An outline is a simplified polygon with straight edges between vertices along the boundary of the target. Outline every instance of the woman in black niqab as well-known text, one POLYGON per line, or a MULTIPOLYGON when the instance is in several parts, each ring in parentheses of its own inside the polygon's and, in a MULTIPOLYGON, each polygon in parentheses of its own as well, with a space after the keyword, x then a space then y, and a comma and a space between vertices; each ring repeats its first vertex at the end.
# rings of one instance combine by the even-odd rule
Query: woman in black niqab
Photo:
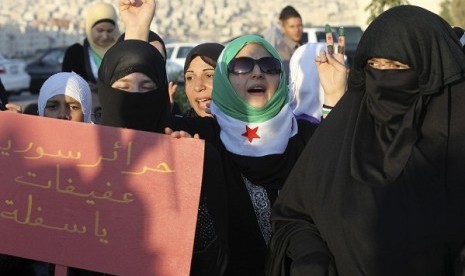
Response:
POLYGON ((275 204, 272 216, 274 233, 270 247, 267 275, 363 275, 453 275, 462 271, 459 254, 465 240, 465 175, 462 171, 465 165, 465 58, 458 40, 447 22, 430 12, 416 6, 399 6, 383 13, 367 28, 359 44, 350 73, 348 91, 317 130, 295 166, 275 204), (366 64, 370 58, 382 58, 397 61, 410 66, 408 70, 376 70, 366 64))
MULTIPOLYGON (((164 59, 158 50, 150 44, 140 40, 124 40, 114 45, 105 55, 99 70, 98 94, 102 108, 102 125, 127 128, 138 130, 164 133, 164 128, 170 124, 170 104, 164 59), (112 87, 113 83, 132 73, 143 73, 153 81, 156 87, 152 90, 145 92, 130 92, 112 87)), ((190 275, 195 276, 222 276, 226 268, 228 252, 227 237, 227 212, 224 175, 222 162, 219 153, 209 144, 205 142, 204 162, 202 176, 202 183, 190 275)))
POLYGON ((126 40, 116 44, 108 50, 103 59, 99 72, 98 92, 103 112, 101 121, 103 125, 163 133, 170 119, 170 105, 166 73, 165 62, 162 56, 153 46, 146 42, 137 40, 126 40), (135 72, 144 73, 156 84, 156 88, 150 91, 142 93, 133 93, 114 88, 112 88, 112 84, 122 77, 135 72))

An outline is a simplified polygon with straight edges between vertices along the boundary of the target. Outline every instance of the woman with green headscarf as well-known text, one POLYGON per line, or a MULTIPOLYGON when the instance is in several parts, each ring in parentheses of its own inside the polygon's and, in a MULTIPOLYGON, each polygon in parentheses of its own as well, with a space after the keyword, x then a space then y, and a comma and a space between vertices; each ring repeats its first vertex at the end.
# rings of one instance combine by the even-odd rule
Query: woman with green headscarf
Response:
POLYGON ((229 260, 226 275, 264 275, 264 266, 268 243, 271 236, 271 227, 270 220, 271 208, 284 182, 302 150, 316 127, 307 121, 297 121, 290 107, 286 83, 286 76, 278 53, 266 40, 254 35, 247 35, 235 39, 226 46, 219 58, 214 74, 211 111, 215 118, 183 118, 175 120, 173 127, 195 133, 218 147, 222 153, 227 183, 228 211, 229 260))
POLYGON ((283 184, 299 155, 316 126, 306 122, 297 122, 290 107, 284 70, 278 53, 266 40, 254 35, 246 35, 229 43, 219 58, 214 77, 211 109, 220 127, 219 136, 224 148, 225 170, 228 190, 230 263, 226 275, 264 275, 264 266, 268 243, 271 236, 271 227, 270 220, 271 208, 283 184))

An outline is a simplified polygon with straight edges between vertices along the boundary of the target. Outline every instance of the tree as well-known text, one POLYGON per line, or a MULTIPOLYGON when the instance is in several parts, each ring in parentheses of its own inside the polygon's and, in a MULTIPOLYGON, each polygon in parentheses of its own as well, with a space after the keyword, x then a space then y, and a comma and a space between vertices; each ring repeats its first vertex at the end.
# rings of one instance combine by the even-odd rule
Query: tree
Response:
POLYGON ((463 0, 452 0, 451 2, 450 9, 450 13, 452 17, 452 22, 449 23, 452 24, 456 26, 461 26, 459 27, 465 28, 465 6, 463 2, 463 0))
POLYGON ((444 1, 440 3, 441 10, 440 12, 440 16, 446 20, 449 24, 453 25, 453 18, 451 14, 451 11, 449 7, 451 6, 451 0, 444 0, 444 1))
MULTIPOLYGON (((370 4, 365 8, 365 11, 369 11, 370 15, 370 16, 367 21, 367 24, 369 24, 380 14, 386 10, 393 7, 400 5, 405 5, 409 4, 408 0, 372 0, 370 4)), ((460 1, 462 0, 456 0, 458 1, 456 2, 460 1)))

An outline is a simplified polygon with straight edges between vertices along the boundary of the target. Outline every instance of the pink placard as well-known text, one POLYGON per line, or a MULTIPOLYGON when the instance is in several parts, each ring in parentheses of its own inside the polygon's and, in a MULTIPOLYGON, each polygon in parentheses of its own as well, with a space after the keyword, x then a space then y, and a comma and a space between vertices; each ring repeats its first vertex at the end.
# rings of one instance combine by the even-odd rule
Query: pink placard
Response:
POLYGON ((0 252, 7 254, 69 266, 118 275, 189 275, 202 175, 204 148, 204 141, 196 139, 174 139, 164 135, 67 121, 5 112, 0 113, 0 252))

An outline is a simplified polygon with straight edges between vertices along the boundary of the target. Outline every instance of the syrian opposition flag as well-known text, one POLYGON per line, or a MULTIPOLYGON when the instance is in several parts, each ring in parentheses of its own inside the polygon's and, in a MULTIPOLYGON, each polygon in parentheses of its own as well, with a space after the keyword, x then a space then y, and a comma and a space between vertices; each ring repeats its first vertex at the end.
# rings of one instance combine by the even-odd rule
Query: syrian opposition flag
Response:
POLYGON ((212 102, 211 109, 221 127, 220 137, 227 150, 238 155, 258 157, 273 154, 280 154, 284 152, 290 138, 297 134, 298 131, 296 119, 287 103, 276 116, 266 121, 259 123, 244 122, 229 116, 220 111, 216 105, 212 102))

